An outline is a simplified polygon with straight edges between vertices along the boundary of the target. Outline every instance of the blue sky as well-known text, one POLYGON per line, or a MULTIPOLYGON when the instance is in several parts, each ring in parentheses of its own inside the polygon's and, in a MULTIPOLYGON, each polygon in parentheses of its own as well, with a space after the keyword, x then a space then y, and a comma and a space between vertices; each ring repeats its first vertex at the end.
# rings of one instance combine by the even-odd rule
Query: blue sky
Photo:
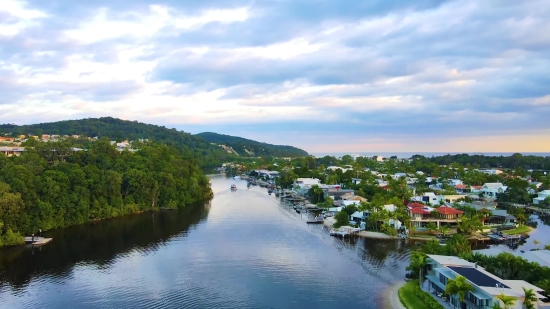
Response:
POLYGON ((475 0, 394 0, 349 1, 343 0, 248 0, 161 0, 73 1, 41 0, 29 1, 3 0, 0 9, 0 122, 24 124, 91 117, 109 116, 163 125, 194 133, 208 131, 241 136, 271 143, 295 145, 311 152, 409 151, 491 151, 550 151, 550 1, 540 0, 511 1, 475 0))

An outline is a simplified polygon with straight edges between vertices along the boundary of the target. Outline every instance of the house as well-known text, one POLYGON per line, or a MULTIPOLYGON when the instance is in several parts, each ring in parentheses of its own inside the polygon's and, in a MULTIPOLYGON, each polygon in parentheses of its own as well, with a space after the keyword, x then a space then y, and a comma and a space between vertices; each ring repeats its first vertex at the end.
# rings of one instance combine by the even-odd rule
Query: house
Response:
POLYGON ((480 191, 483 195, 483 196, 491 198, 496 198, 498 193, 503 193, 507 190, 507 186, 505 186, 501 183, 485 183, 482 187, 480 191))
POLYGON ((357 178, 352 178, 351 180, 353 184, 357 185, 358 184, 361 182, 361 179, 357 178))
POLYGON ((454 189, 459 193, 466 193, 470 191, 469 187, 463 184, 458 184, 454 186, 454 189))
POLYGON ((483 188, 483 186, 479 186, 475 185, 477 186, 470 186, 470 192, 474 194, 479 193, 480 193, 482 188, 483 188))
POLYGON ((320 180, 316 178, 297 178, 294 183, 295 186, 301 186, 299 187, 305 186, 320 185, 320 180))
POLYGON ((476 171, 481 172, 490 175, 498 175, 503 173, 503 171, 502 170, 494 169, 479 169, 476 171))
POLYGON ((545 190, 540 192, 539 192, 537 197, 533 199, 533 204, 540 204, 546 199, 550 197, 550 190, 545 190))
POLYGON ((16 156, 20 156, 25 149, 24 147, 0 147, 0 153, 2 153, 7 157, 16 156))
POLYGON ((13 137, 8 137, 0 136, 0 141, 12 142, 16 139, 13 137))
POLYGON ((441 202, 446 203, 453 203, 456 201, 465 197, 465 195, 436 195, 435 193, 431 192, 427 192, 420 196, 416 196, 412 197, 412 201, 427 203, 429 203, 433 205, 437 205, 441 203, 441 202))
POLYGON ((447 283, 450 279, 455 280, 457 276, 461 276, 465 277, 467 282, 475 289, 465 295, 464 302, 460 302, 457 295, 451 295, 449 300, 450 308, 488 308, 497 303, 503 306, 502 302, 497 297, 503 294, 517 299, 512 309, 522 309, 524 305, 524 292, 522 288, 533 289, 538 299, 537 309, 541 305, 543 301, 547 301, 547 296, 544 290, 523 280, 504 280, 486 271, 483 267, 454 256, 428 255, 428 259, 427 286, 422 285, 432 294, 434 298, 441 297, 446 288, 447 283))
POLYGON ((422 204, 416 203, 412 203, 407 206, 411 220, 412 225, 418 227, 425 227, 430 221, 436 224, 438 228, 443 224, 450 225, 456 225, 460 221, 462 216, 464 213, 463 211, 455 209, 451 207, 445 206, 434 208, 422 204))

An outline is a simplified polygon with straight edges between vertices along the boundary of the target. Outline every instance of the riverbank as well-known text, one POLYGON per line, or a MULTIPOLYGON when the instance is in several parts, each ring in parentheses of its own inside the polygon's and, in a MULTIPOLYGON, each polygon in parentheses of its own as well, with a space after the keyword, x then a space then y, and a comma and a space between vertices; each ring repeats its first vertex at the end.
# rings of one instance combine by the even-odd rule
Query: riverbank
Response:
MULTIPOLYGON (((391 236, 380 232, 368 231, 361 231, 353 235, 356 235, 360 237, 376 239, 403 239, 403 238, 396 236, 391 236)), ((328 227, 332 229, 333 225, 336 221, 333 217, 329 217, 324 220, 323 224, 328 227)), ((409 236, 408 239, 415 240, 425 241, 429 241, 434 239, 436 238, 417 237, 413 236, 409 236)))
POLYGON ((383 307, 386 309, 406 309, 402 304, 399 298, 399 294, 398 293, 399 289, 403 287, 405 283, 406 282, 398 282, 394 284, 387 288, 384 294, 384 300, 383 307))

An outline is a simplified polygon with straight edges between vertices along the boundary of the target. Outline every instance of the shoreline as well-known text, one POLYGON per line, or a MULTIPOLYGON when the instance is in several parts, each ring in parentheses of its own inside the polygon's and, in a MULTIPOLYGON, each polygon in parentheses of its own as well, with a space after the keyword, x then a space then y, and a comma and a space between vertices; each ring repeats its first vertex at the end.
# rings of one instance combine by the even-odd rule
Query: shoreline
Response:
MULTIPOLYGON (((414 240, 425 241, 429 241, 433 239, 423 237, 419 237, 411 236, 404 238, 396 236, 391 236, 380 232, 368 231, 360 231, 360 232, 353 234, 360 237, 376 239, 390 239, 394 240, 403 239, 414 240)), ((324 218, 323 225, 327 227, 332 228, 335 221, 333 217, 329 217, 325 219, 324 218)))
POLYGON ((383 308, 388 309, 406 309, 402 304, 399 298, 399 296, 398 292, 400 288, 404 286, 406 282, 396 282, 396 283, 388 287, 383 294, 384 299, 383 304, 383 308))

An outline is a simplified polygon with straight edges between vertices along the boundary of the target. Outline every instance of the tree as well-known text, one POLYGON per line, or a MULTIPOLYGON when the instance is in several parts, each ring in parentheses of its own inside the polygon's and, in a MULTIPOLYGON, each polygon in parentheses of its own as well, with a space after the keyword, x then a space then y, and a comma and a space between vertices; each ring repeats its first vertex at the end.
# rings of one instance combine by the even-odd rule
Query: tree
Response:
POLYGON ((516 298, 512 296, 508 296, 502 293, 496 297, 501 301, 503 306, 504 306, 504 309, 509 309, 513 307, 516 301, 516 298))
POLYGON ((533 289, 527 289, 524 287, 521 288, 524 290, 524 304, 526 309, 534 309, 536 308, 535 305, 536 304, 538 300, 533 289))
POLYGON ((460 302, 464 302, 465 297, 467 293, 468 292, 472 292, 474 291, 474 287, 470 284, 467 281, 465 277, 458 275, 454 280, 452 279, 448 279, 448 281, 446 285, 445 293, 448 295, 457 295, 460 301, 460 302))
POLYGON ((426 226, 426 228, 429 233, 429 234, 433 234, 433 232, 437 231, 437 227, 435 223, 433 222, 429 222, 426 226))
POLYGON ((411 252, 410 261, 410 265, 406 268, 414 274, 418 274, 419 282, 422 286, 423 282, 423 272, 427 265, 427 261, 428 257, 427 257, 426 253, 418 251, 413 251, 411 252))
POLYGON ((346 226, 349 225, 349 216, 346 212, 342 211, 339 211, 335 216, 336 221, 333 226, 337 228, 342 226, 346 226))
POLYGON ((466 254, 468 254, 472 252, 471 247, 467 239, 463 236, 459 234, 456 234, 452 236, 447 240, 446 245, 447 250, 450 255, 458 256, 462 256, 466 254))

